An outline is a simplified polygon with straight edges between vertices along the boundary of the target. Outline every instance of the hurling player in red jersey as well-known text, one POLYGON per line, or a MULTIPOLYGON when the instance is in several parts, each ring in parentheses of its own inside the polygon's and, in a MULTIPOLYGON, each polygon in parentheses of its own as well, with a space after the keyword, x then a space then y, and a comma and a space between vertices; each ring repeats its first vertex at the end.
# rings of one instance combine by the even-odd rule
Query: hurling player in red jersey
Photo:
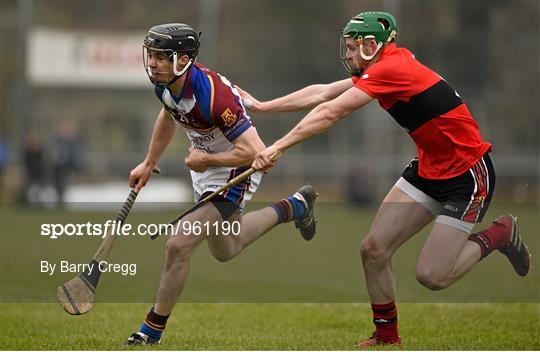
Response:
POLYGON ((372 306, 375 331, 372 337, 359 343, 360 348, 381 344, 399 344, 395 298, 395 282, 391 261, 394 252, 405 242, 435 219, 434 225, 419 256, 416 273, 419 283, 432 290, 439 290, 447 287, 467 273, 482 259, 496 249, 507 257, 517 273, 524 277, 530 267, 528 250, 521 238, 517 221, 512 215, 501 215, 489 228, 473 233, 474 224, 481 221, 489 205, 495 184, 495 173, 489 155, 492 146, 481 138, 478 126, 459 94, 441 77, 418 61, 409 50, 396 46, 397 26, 395 18, 386 12, 365 12, 353 17, 344 28, 342 34, 342 62, 353 77, 328 84, 312 85, 283 97, 262 103, 245 91, 239 90, 246 105, 253 111, 291 111, 314 108, 297 126, 271 146, 257 155, 252 167, 267 171, 275 164, 268 157, 277 151, 281 152, 313 136, 323 133, 341 119, 375 99, 410 135, 417 147, 418 157, 412 160, 384 199, 369 231, 361 243, 361 253, 367 286, 372 306))

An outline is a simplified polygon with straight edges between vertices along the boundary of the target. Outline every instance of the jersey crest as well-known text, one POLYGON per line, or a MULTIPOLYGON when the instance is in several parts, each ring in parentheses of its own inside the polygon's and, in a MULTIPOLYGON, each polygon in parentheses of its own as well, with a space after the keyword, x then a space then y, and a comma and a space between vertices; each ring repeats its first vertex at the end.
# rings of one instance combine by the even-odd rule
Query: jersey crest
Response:
POLYGON ((234 124, 237 120, 237 116, 228 108, 221 114, 222 119, 223 117, 224 126, 226 127, 230 127, 234 125, 234 124))

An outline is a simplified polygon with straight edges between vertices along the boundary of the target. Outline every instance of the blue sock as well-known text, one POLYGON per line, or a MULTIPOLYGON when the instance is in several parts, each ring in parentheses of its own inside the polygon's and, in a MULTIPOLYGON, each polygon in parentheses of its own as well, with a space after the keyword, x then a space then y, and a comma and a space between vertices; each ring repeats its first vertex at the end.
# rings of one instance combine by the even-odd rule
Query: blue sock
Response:
POLYGON ((162 332, 162 331, 155 329, 149 326, 144 322, 143 322, 139 330, 150 338, 153 339, 158 340, 161 338, 162 332))
POLYGON ((165 316, 157 314, 152 307, 146 318, 142 324, 141 323, 140 331, 146 335, 151 339, 156 340, 156 341, 160 339, 163 331, 165 329, 166 325, 169 315, 165 316))
POLYGON ((306 210, 306 205, 302 201, 298 199, 293 196, 287 198, 287 200, 291 203, 293 216, 292 215, 293 220, 296 220, 303 217, 305 215, 307 208, 306 210))
POLYGON ((304 203, 298 199, 292 196, 272 204, 271 203, 271 207, 275 209, 278 215, 278 220, 277 224, 289 222, 300 218, 305 215, 306 211, 306 207, 304 203))

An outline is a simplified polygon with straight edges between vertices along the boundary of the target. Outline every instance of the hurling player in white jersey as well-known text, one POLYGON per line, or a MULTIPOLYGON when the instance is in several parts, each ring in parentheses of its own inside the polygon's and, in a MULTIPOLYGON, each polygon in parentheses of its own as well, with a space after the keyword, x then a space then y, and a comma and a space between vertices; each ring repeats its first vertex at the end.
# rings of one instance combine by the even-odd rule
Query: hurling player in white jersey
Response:
MULTIPOLYGON (((176 133, 179 126, 184 128, 192 145, 184 162, 191 172, 195 201, 198 201, 250 167, 256 155, 266 148, 242 105, 238 92, 226 78, 195 63, 200 43, 199 34, 186 24, 174 23, 155 26, 148 31, 143 44, 145 69, 163 106, 157 117, 146 158, 130 173, 130 186, 139 191, 148 181, 160 157, 176 133)), ((317 195, 310 185, 303 186, 292 196, 253 212, 242 214, 245 203, 250 199, 261 181, 261 173, 257 173, 185 216, 177 227, 176 235, 168 237, 165 249, 165 260, 154 306, 150 309, 139 330, 127 339, 127 345, 146 345, 159 343, 169 317, 181 293, 188 273, 190 258, 200 243, 206 240, 212 254, 218 261, 226 261, 235 257, 246 247, 276 225, 287 222, 294 221, 304 239, 309 240, 315 235, 315 221, 313 215, 313 206, 317 195), (218 232, 230 227, 221 225, 225 222, 239 224, 239 234, 227 235, 218 232), (193 226, 182 226, 187 222, 193 223, 197 222, 210 224, 202 234, 195 234, 193 226)))

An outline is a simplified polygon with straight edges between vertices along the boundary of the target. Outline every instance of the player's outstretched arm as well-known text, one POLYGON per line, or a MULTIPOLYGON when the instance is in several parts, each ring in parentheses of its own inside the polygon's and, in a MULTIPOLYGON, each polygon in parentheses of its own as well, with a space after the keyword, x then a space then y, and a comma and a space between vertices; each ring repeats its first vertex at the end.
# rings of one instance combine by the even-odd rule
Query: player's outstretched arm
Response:
POLYGON ((147 183, 152 174, 152 171, 155 167, 159 159, 174 136, 177 130, 177 127, 167 111, 163 108, 162 108, 156 120, 147 155, 144 161, 131 171, 129 186, 134 187, 137 192, 147 183))
POLYGON ((303 141, 316 135, 321 134, 330 128, 341 119, 349 115, 354 111, 369 103, 373 98, 358 88, 353 87, 335 99, 319 105, 314 109, 305 117, 287 134, 272 145, 257 155, 252 165, 255 169, 267 171, 276 164, 270 160, 270 156, 276 152, 283 152, 287 149, 303 141))
POLYGON ((231 151, 211 154, 196 148, 190 148, 190 152, 185 161, 186 165, 191 169, 197 172, 204 172, 210 167, 217 167, 221 166, 234 167, 246 166, 251 164, 258 152, 264 150, 265 146, 264 144, 258 135, 255 128, 251 126, 231 143, 235 144, 234 147, 231 151))
POLYGON ((261 102, 255 98, 249 93, 237 86, 237 88, 242 98, 245 107, 255 112, 288 112, 309 109, 335 98, 353 86, 352 79, 346 79, 327 84, 321 84, 311 85, 282 97, 267 101, 261 102))

